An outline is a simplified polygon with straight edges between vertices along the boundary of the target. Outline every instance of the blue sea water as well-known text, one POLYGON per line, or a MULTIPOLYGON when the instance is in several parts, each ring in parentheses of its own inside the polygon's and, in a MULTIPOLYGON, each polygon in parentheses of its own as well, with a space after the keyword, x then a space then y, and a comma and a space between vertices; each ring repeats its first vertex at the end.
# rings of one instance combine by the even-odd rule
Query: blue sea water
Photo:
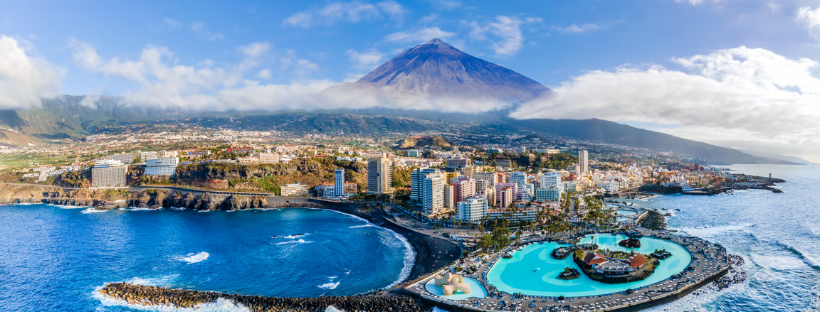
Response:
MULTIPOLYGON (((295 208, 269 211, 215 212, 178 211, 167 209, 155 211, 132 209, 97 212, 90 209, 61 207, 37 204, 0 206, 0 311, 131 311, 136 308, 115 300, 102 298, 94 291, 106 283, 124 281, 160 286, 259 295, 299 297, 359 294, 391 285, 408 276, 415 256, 407 241, 400 235, 356 217, 326 210, 295 208)), ((236 310, 230 303, 221 302, 198 310, 236 310)))
POLYGON ((746 261, 743 269, 749 273, 746 282, 722 291, 687 296, 681 300, 651 309, 655 311, 820 311, 818 303, 818 292, 820 281, 820 180, 820 165, 796 166, 774 165, 738 165, 730 167, 736 172, 765 176, 769 175, 788 181, 777 186, 785 193, 779 194, 764 190, 735 191, 734 195, 700 196, 684 195, 660 196, 647 201, 637 200, 631 201, 643 207, 672 209, 673 216, 667 218, 670 227, 724 245, 731 254, 741 255, 746 261))

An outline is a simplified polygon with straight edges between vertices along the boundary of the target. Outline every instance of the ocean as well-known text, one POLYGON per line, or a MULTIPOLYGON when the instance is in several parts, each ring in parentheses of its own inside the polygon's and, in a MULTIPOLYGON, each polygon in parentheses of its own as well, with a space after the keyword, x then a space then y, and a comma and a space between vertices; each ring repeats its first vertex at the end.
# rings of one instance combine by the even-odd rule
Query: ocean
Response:
POLYGON ((686 195, 659 196, 648 201, 631 201, 644 207, 672 209, 673 216, 666 218, 671 228, 721 244, 731 253, 740 255, 746 260, 743 268, 748 274, 746 282, 722 291, 687 296, 681 300, 650 309, 654 311, 820 311, 818 301, 820 278, 820 196, 817 189, 820 184, 820 165, 793 166, 777 165, 737 165, 729 167, 736 172, 764 176, 769 175, 788 181, 777 185, 785 193, 779 194, 764 190, 735 191, 733 195, 698 196, 686 195))
MULTIPOLYGON (((44 205, 15 205, 0 207, 0 311, 134 311, 136 307, 95 295, 95 290, 107 282, 127 281, 155 285, 260 295, 301 297, 325 295, 346 295, 366 292, 393 284, 408 275, 413 259, 412 249, 399 235, 355 217, 331 211, 308 209, 289 209, 270 211, 217 212, 121 210, 98 212, 84 208, 69 209, 44 205)), ((730 167, 738 172, 782 178, 788 182, 777 185, 785 193, 777 194, 763 190, 736 191, 733 195, 698 196, 674 195, 633 201, 643 207, 672 209, 668 221, 671 228, 718 243, 747 259, 743 269, 749 273, 747 281, 719 292, 709 291, 650 309, 654 311, 819 311, 820 271, 820 166, 743 165, 730 167)), ((197 311, 224 311, 241 310, 228 302, 217 302, 197 311)))
MULTIPOLYGON (((146 309, 99 296, 96 291, 106 283, 124 281, 157 286, 269 296, 298 297, 359 294, 393 285, 409 275, 414 259, 412 248, 402 236, 357 217, 327 210, 292 208, 279 210, 226 212, 128 209, 99 212, 92 209, 34 204, 0 206, 0 311, 130 311, 146 309)), ((228 302, 217 302, 196 311, 239 311, 244 310, 228 302)))

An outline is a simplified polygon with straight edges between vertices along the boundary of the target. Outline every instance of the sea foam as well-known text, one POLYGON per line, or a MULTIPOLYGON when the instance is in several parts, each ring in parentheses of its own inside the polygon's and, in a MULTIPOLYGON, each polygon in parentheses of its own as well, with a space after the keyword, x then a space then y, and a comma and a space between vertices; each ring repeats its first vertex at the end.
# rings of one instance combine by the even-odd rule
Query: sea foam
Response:
POLYGON ((203 251, 195 254, 191 253, 184 257, 177 257, 177 260, 186 262, 190 264, 197 263, 205 260, 209 257, 209 253, 203 251))

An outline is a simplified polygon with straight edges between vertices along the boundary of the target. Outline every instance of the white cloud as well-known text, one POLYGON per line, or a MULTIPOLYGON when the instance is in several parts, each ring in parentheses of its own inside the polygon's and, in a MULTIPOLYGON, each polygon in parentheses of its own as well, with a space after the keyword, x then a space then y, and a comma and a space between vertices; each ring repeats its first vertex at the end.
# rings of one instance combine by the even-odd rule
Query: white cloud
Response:
POLYGON ((193 31, 205 39, 211 41, 219 40, 225 38, 222 34, 214 32, 208 29, 204 22, 198 21, 191 24, 191 30, 193 31))
POLYGON ((385 55, 377 51, 373 50, 363 52, 359 52, 353 49, 349 49, 347 53, 351 62, 352 62, 354 67, 362 69, 371 69, 376 66, 380 64, 385 55))
POLYGON ((431 40, 435 38, 444 39, 450 38, 455 36, 455 33, 444 31, 437 27, 431 27, 409 32, 397 32, 386 36, 385 40, 392 42, 409 43, 422 43, 431 40))
POLYGON ((435 4, 442 9, 447 10, 453 10, 462 7, 463 3, 461 1, 453 0, 437 0, 439 1, 435 1, 435 4))
MULTIPOLYGON (((696 5, 700 4, 704 2, 704 0, 675 0, 675 2, 680 3, 684 2, 688 3, 692 5, 696 5)), ((720 0, 716 0, 718 1, 720 0)))
POLYGON ((572 33, 576 34, 591 31, 601 30, 601 27, 593 23, 583 24, 582 25, 572 24, 566 27, 552 26, 552 29, 560 32, 567 33, 572 33))
MULTIPOLYGON (((521 25, 526 22, 517 18, 505 16, 497 16, 494 22, 482 23, 474 22, 466 23, 472 28, 470 34, 471 38, 475 40, 486 40, 491 42, 491 47, 494 51, 496 56, 509 56, 515 54, 523 47, 523 43, 525 39, 520 28, 521 25)), ((532 21, 535 22, 540 22, 540 19, 532 21)))
POLYGON ((403 17, 408 11, 400 4, 392 0, 388 0, 374 4, 360 1, 340 2, 330 3, 323 7, 314 10, 298 12, 283 21, 284 25, 295 27, 307 28, 321 24, 333 24, 340 21, 355 23, 377 19, 381 19, 386 15, 395 21, 400 23, 403 17))
POLYGON ((672 61, 683 67, 687 72, 667 69, 657 65, 647 68, 624 66, 614 71, 593 71, 574 78, 555 89, 555 96, 526 103, 510 115, 516 118, 571 118, 575 119, 598 118, 624 122, 646 122, 681 125, 685 127, 705 127, 743 132, 759 138, 807 146, 820 144, 820 83, 810 72, 819 68, 820 63, 809 59, 790 59, 766 50, 741 47, 686 58, 677 58, 672 61))
POLYGON ((814 9, 810 7, 802 7, 798 9, 797 14, 796 20, 801 23, 805 24, 809 31, 810 35, 816 39, 820 40, 820 8, 814 9))
POLYGON ((16 39, 2 35, 0 35, 0 109, 23 109, 39 107, 41 98, 59 95, 60 85, 60 70, 44 60, 31 56, 16 39))
MULTIPOLYGON (((217 68, 208 62, 200 62, 195 67, 178 64, 172 52, 164 47, 146 46, 137 60, 124 60, 117 58, 106 59, 98 55, 95 48, 75 40, 71 44, 75 61, 80 67, 100 74, 120 77, 136 83, 140 86, 121 95, 127 105, 138 105, 160 107, 177 107, 183 109, 207 111, 248 110, 325 109, 348 109, 381 107, 412 110, 429 110, 470 113, 483 112, 505 107, 509 104, 490 100, 471 100, 448 98, 431 98, 423 94, 416 96, 412 94, 397 93, 387 88, 341 88, 327 89, 340 83, 335 81, 306 79, 299 77, 319 70, 318 65, 306 59, 297 57, 292 50, 279 55, 269 51, 270 47, 263 43, 257 43, 237 48, 243 57, 236 63, 217 68), (268 79, 276 75, 268 69, 259 68, 246 59, 252 56, 266 56, 274 54, 282 68, 294 72, 297 78, 290 83, 268 84, 255 79, 268 79)), ((359 52, 354 50, 349 53, 351 59, 366 64, 374 64, 379 57, 377 52, 359 52)))

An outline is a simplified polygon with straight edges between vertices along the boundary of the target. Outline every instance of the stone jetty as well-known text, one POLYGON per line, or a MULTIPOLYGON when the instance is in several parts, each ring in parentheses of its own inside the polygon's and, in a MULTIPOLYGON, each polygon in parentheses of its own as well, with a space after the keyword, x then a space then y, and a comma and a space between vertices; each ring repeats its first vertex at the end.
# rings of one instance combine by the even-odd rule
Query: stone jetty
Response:
POLYGON ((104 296, 128 302, 133 305, 152 306, 164 306, 186 308, 194 308, 199 305, 216 302, 220 298, 232 301, 236 304, 240 304, 255 312, 278 312, 282 311, 297 312, 316 312, 325 311, 329 305, 348 312, 382 311, 428 312, 432 309, 424 305, 420 300, 408 295, 390 293, 386 295, 370 294, 347 296, 332 296, 309 298, 285 298, 258 296, 248 296, 236 294, 226 294, 214 292, 174 289, 125 283, 108 283, 98 291, 104 296))

